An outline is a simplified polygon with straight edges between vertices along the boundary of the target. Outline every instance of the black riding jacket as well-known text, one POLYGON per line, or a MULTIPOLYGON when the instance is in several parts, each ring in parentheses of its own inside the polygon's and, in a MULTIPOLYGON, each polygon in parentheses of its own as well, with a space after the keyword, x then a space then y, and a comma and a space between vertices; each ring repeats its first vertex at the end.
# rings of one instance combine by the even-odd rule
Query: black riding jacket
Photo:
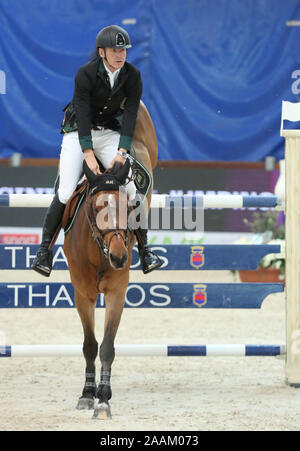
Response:
POLYGON ((95 129, 99 126, 120 132, 119 148, 124 148, 130 152, 132 139, 135 127, 138 109, 142 93, 142 82, 140 72, 136 67, 129 63, 125 62, 112 89, 109 80, 102 58, 98 57, 90 61, 81 67, 78 71, 75 80, 75 87, 72 101, 64 108, 65 116, 62 125, 61 133, 67 133, 78 129, 80 143, 83 151, 88 148, 93 148, 92 141, 91 130, 95 129))

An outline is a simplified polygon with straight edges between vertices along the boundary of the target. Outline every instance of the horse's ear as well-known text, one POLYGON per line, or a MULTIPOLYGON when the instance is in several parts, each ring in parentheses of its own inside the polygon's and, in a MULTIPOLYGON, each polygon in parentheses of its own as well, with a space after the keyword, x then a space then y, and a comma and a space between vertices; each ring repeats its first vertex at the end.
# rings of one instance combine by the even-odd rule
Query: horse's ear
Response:
POLYGON ((122 185, 125 184, 126 180, 127 179, 130 168, 130 164, 129 157, 128 159, 127 157, 125 162, 116 175, 116 177, 120 182, 122 185))
POLYGON ((96 181, 98 178, 98 177, 88 166, 85 160, 84 159, 83 166, 83 171, 86 176, 88 181, 90 185, 93 185, 96 181))

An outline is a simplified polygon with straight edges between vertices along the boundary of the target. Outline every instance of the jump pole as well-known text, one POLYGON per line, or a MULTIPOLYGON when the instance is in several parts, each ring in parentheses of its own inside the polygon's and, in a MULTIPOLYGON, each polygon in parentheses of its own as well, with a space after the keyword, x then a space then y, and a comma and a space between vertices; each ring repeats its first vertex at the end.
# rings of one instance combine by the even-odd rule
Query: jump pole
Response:
MULTIPOLYGON (((115 346, 116 355, 127 357, 145 357, 149 356, 172 357, 194 356, 195 357, 261 357, 280 356, 285 354, 286 350, 284 345, 276 344, 277 345, 243 344, 229 344, 185 345, 149 344, 120 344, 115 346)), ((0 346, 0 358, 15 357, 23 357, 27 358, 40 357, 69 357, 82 356, 82 345, 51 345, 48 344, 44 345, 12 345, 0 346)))
POLYGON ((294 129, 292 130, 283 128, 288 124, 283 121, 295 122, 300 121, 300 103, 295 103, 283 101, 282 105, 281 128, 281 134, 285 139, 285 214, 286 244, 286 363, 285 367, 286 383, 292 386, 300 387, 300 129, 294 129))
MULTIPOLYGON (((199 209, 218 208, 222 209, 229 208, 274 208, 277 210, 283 210, 282 200, 273 195, 264 196, 262 195, 245 195, 247 196, 232 194, 234 195, 213 195, 191 196, 187 195, 179 196, 171 196, 164 194, 153 194, 151 204, 151 208, 163 208, 172 209, 176 208, 199 209)), ((50 204, 53 198, 53 194, 2 194, 0 197, 0 207, 21 208, 47 208, 50 204)))

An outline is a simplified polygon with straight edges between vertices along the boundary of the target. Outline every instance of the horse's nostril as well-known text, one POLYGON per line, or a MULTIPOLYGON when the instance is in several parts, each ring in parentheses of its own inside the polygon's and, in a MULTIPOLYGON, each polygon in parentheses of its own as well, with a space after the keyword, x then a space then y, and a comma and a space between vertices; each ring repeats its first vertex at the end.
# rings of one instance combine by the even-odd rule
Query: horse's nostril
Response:
POLYGON ((117 269, 123 269, 127 261, 128 256, 127 251, 125 254, 120 257, 117 256, 111 253, 109 254, 109 258, 112 266, 117 269))

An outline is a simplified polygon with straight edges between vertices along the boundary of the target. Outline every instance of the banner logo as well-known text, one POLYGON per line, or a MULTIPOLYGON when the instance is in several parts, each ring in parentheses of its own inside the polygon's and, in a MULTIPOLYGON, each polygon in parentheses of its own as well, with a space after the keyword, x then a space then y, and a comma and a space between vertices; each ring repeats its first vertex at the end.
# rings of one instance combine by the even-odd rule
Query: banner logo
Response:
POLYGON ((203 307, 207 302, 207 285, 203 284, 194 284, 193 287, 194 292, 193 293, 193 302, 196 306, 201 307, 203 307))
POLYGON ((191 266, 197 269, 201 268, 204 265, 205 261, 204 250, 204 246, 191 246, 191 250, 190 261, 191 266))

